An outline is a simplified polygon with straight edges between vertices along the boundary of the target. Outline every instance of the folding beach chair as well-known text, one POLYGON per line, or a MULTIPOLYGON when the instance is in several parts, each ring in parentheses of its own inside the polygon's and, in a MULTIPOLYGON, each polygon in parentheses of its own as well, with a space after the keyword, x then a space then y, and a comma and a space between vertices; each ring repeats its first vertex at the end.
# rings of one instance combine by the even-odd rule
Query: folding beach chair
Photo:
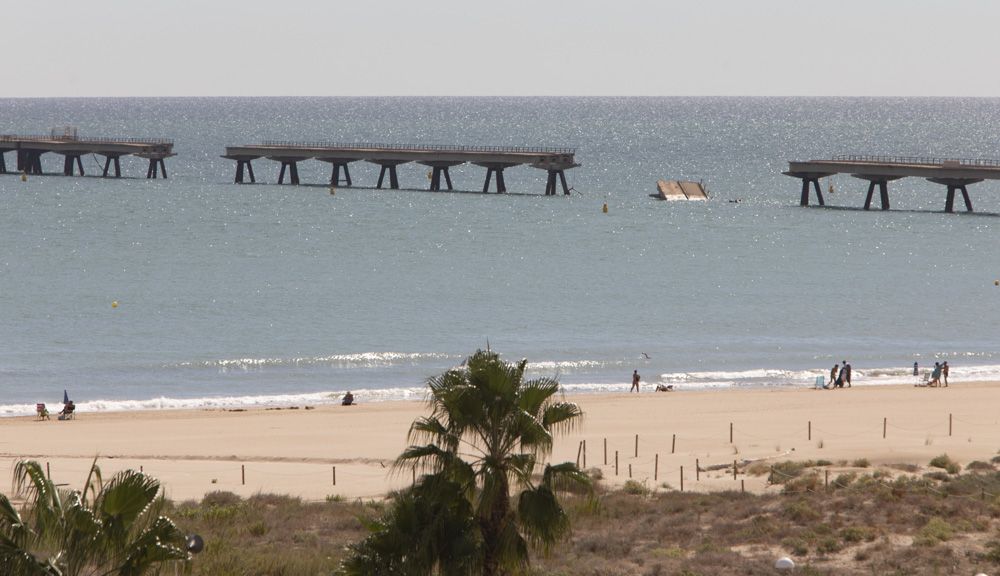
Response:
POLYGON ((816 389, 825 389, 825 376, 820 375, 822 376, 818 376, 815 378, 814 387, 816 389))

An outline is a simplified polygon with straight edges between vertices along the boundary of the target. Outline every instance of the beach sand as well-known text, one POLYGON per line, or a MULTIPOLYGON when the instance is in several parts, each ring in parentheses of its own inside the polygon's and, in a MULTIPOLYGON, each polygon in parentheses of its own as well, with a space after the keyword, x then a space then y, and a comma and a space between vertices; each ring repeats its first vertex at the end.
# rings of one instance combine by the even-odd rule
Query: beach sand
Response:
MULTIPOLYGON (((766 476, 732 475, 732 461, 826 460, 843 463, 834 470, 846 469, 857 459, 868 459, 872 465, 907 463, 926 466, 931 458, 946 453, 963 465, 973 460, 990 460, 1000 449, 1000 382, 952 384, 949 388, 926 389, 909 386, 864 386, 828 391, 799 388, 706 391, 568 396, 586 413, 580 427, 557 438, 551 462, 579 459, 588 468, 600 468, 605 483, 620 485, 630 478, 652 487, 680 489, 682 470, 685 490, 769 490, 766 476)), ((217 489, 248 495, 259 492, 297 495, 311 501, 334 495, 346 498, 375 498, 412 481, 412 471, 391 472, 393 459, 406 447, 409 424, 429 411, 423 402, 365 403, 361 392, 357 407, 321 406, 311 409, 274 409, 79 413, 74 421, 37 421, 31 418, 0 419, 0 475, 7 479, 17 459, 30 458, 49 465, 54 482, 78 487, 95 455, 106 477, 123 468, 143 469, 161 480, 169 497, 178 500, 195 499, 217 489)))

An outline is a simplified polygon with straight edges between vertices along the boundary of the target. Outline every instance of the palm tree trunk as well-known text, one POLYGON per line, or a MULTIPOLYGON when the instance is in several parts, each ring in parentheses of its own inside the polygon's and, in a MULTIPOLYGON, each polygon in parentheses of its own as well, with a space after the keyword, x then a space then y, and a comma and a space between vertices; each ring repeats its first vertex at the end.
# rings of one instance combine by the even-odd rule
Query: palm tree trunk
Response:
POLYGON ((502 536, 506 524, 510 519, 510 505, 509 486, 505 476, 500 480, 502 484, 486 516, 480 518, 480 525, 483 538, 483 576, 502 576, 508 573, 508 567, 503 565, 501 561, 502 551, 502 536))

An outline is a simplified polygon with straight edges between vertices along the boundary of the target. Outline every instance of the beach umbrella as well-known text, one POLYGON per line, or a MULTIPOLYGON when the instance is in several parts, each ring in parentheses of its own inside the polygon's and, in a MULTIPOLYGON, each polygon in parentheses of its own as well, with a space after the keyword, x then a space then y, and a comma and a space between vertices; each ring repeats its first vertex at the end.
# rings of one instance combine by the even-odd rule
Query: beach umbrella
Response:
POLYGON ((67 391, 64 388, 64 397, 63 402, 64 404, 68 404, 69 403, 69 399, 67 391))

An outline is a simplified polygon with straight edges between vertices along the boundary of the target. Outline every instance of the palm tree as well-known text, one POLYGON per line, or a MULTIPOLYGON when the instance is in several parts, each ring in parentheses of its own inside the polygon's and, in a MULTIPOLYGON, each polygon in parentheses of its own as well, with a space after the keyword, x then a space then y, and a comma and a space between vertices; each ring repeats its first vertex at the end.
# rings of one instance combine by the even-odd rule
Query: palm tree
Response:
POLYGON ((158 573, 168 566, 189 571, 190 559, 184 534, 162 512, 165 502, 156 479, 131 470, 122 471, 103 484, 100 470, 95 461, 82 491, 60 491, 46 476, 40 464, 34 461, 21 461, 16 464, 14 474, 15 492, 27 500, 20 513, 7 496, 0 494, 0 565, 6 568, 4 573, 13 576, 137 576, 158 573))
MULTIPOLYGON (((454 574, 502 575, 527 567, 529 542, 546 548, 568 532, 569 520, 556 495, 558 487, 574 484, 590 487, 589 479, 572 463, 545 465, 539 480, 533 475, 553 448, 553 433, 570 429, 583 415, 577 404, 557 400, 558 381, 548 378, 524 381, 526 362, 506 363, 495 352, 479 350, 464 365, 429 380, 431 415, 413 422, 409 439, 428 443, 409 446, 396 461, 396 471, 416 466, 427 472, 413 488, 396 496, 394 507, 366 541, 354 547, 353 561, 378 548, 383 567, 392 556, 409 561, 398 570, 375 571, 382 574, 454 574), (424 517, 409 530, 400 520, 415 500, 423 502, 424 517), (457 499, 462 503, 456 508, 443 505, 457 499), (457 540, 446 541, 446 535, 459 533, 457 540), (465 554, 456 563, 455 552, 465 554)), ((361 564, 345 563, 347 574, 360 574, 361 564)), ((379 562, 364 564, 370 573, 379 562)))

